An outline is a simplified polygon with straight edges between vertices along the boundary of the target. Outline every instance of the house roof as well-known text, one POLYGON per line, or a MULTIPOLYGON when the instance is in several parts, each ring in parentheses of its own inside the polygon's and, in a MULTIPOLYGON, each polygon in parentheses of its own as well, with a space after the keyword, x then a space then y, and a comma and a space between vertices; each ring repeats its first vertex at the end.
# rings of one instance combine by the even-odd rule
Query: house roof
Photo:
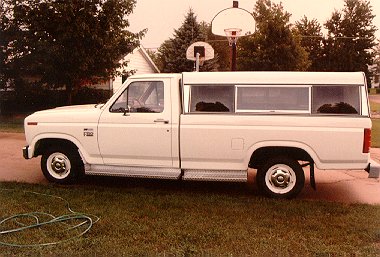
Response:
MULTIPOLYGON (((129 61, 128 65, 126 69, 129 70, 135 70, 139 71, 140 69, 145 67, 149 67, 150 72, 147 73, 149 73, 153 72, 154 73, 160 73, 159 69, 150 57, 144 47, 140 45, 140 46, 136 48, 130 53, 124 57, 124 60, 128 60, 129 61)), ((146 73, 146 70, 141 72, 146 73)))
POLYGON ((160 73, 160 70, 159 69, 149 55, 146 50, 141 44, 137 49, 142 55, 144 57, 148 63, 152 68, 154 70, 158 73, 160 73))

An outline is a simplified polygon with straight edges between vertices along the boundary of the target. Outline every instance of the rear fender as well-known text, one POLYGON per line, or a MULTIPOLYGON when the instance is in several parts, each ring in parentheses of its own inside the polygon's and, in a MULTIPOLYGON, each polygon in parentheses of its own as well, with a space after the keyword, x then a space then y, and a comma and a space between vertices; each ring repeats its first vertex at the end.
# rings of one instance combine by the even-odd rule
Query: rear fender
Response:
POLYGON ((248 148, 247 153, 247 154, 244 161, 247 166, 249 165, 251 158, 256 151, 260 149, 270 147, 277 148, 283 147, 294 148, 302 150, 306 152, 314 162, 318 168, 321 164, 320 158, 318 156, 312 149, 312 148, 305 144, 299 142, 289 141, 263 141, 255 144, 248 148))

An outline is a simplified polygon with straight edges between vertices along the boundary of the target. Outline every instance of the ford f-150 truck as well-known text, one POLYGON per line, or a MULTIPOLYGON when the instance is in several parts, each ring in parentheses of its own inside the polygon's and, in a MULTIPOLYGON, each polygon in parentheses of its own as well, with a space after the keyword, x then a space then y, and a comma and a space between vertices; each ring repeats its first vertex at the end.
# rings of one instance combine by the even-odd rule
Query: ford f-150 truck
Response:
POLYGON ((257 169, 256 181, 260 190, 267 196, 283 198, 295 197, 303 188, 305 179, 303 167, 310 165, 311 181, 314 185, 314 165, 319 169, 341 169, 370 170, 369 157, 371 130, 371 123, 365 75, 360 72, 342 73, 292 72, 192 72, 194 73, 134 75, 130 77, 116 93, 104 104, 62 107, 37 112, 25 118, 25 130, 27 145, 22 151, 26 159, 42 155, 41 166, 43 173, 49 181, 64 183, 72 182, 82 174, 151 178, 218 181, 247 181, 248 168, 257 169))

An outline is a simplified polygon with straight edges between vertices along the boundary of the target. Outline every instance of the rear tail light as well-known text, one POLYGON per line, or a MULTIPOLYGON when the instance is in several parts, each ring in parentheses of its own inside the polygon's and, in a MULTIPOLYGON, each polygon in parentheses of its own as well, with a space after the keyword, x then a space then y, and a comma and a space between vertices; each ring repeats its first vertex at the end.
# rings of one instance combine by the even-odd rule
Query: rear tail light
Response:
POLYGON ((363 149, 363 153, 369 153, 371 144, 371 129, 366 128, 368 129, 364 129, 364 134, 363 149))

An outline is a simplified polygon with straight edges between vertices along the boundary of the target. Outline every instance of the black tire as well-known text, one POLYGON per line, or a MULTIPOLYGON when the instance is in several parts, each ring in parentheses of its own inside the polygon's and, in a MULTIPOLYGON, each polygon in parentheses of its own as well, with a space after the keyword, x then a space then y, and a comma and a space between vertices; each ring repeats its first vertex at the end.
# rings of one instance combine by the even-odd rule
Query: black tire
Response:
POLYGON ((296 197, 300 193, 304 186, 305 178, 304 172, 301 166, 297 161, 287 157, 274 157, 266 162, 258 169, 257 174, 257 184, 260 191, 266 196, 273 198, 283 198, 290 199, 296 197))
POLYGON ((47 179, 51 182, 62 184, 68 184, 72 183, 77 179, 84 174, 84 165, 79 154, 78 149, 74 149, 66 146, 54 146, 47 149, 43 154, 41 160, 41 168, 44 175, 47 179))

